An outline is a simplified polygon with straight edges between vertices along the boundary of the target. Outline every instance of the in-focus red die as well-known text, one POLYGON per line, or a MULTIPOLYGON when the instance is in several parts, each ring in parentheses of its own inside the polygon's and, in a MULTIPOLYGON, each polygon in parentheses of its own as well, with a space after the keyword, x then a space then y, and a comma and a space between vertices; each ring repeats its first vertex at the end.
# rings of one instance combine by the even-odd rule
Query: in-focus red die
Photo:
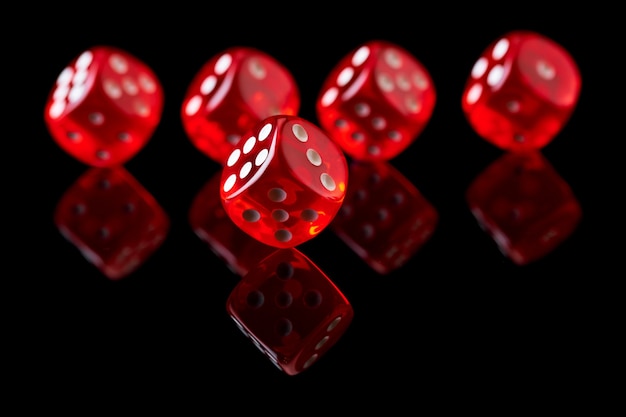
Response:
POLYGON ((227 302, 227 311, 242 332, 281 370, 290 375, 296 375, 307 369, 321 358, 339 340, 349 326, 354 314, 352 306, 337 286, 309 259, 295 248, 279 249, 262 261, 240 280, 229 296, 227 302))
POLYGON ((349 169, 350 183, 341 209, 331 224, 331 229, 373 269, 381 274, 387 274, 405 264, 430 238, 437 226, 439 217, 436 209, 411 182, 386 161, 352 161, 349 169))
POLYGON ((314 124, 297 116, 271 116, 259 123, 235 146, 222 169, 220 195, 227 214, 236 225, 251 236, 268 245, 281 248, 294 247, 316 236, 329 225, 343 203, 348 179, 347 161, 340 148, 329 138, 325 132, 314 124))
POLYGON ((205 63, 195 76, 189 86, 182 104, 181 114, 183 126, 189 138, 196 148, 215 161, 223 164, 244 133, 251 129, 255 124, 269 116, 281 114, 288 115, 297 115, 300 105, 300 97, 298 87, 292 75, 285 66, 264 52, 253 48, 240 46, 228 48, 205 63))
POLYGON ((474 179, 467 191, 466 198, 470 209, 480 225, 494 240, 501 252, 516 264, 524 265, 543 257, 552 251, 563 241, 571 235, 579 223, 582 215, 582 209, 571 188, 538 150, 525 152, 508 152, 495 161, 474 179))
POLYGON ((166 237, 169 229, 169 217, 151 194, 122 166, 114 167, 94 167, 87 170, 64 194, 58 202, 54 215, 54 221, 60 233, 82 253, 86 259, 97 267, 104 275, 113 280, 124 278, 139 267, 159 248, 166 237))
POLYGON ((218 257, 224 261, 229 269, 239 276, 243 276, 260 261, 277 249, 272 246, 266 245, 255 239, 236 226, 225 212, 220 197, 220 188, 221 172, 218 171, 207 181, 193 199, 189 212, 189 222, 194 232, 200 239, 208 244, 210 248, 218 257))
POLYGON ((462 108, 471 126, 483 139, 504 150, 540 149, 550 143, 566 124, 574 110, 579 97, 581 86, 581 77, 577 64, 567 50, 553 40, 532 31, 512 31, 491 43, 474 64, 462 95, 462 108))
POLYGON ((359 160, 390 160, 403 151, 421 134, 431 117, 436 101, 436 92, 434 84, 427 69, 408 50, 387 41, 376 40, 365 43, 352 51, 338 63, 325 80, 316 103, 316 110, 320 124, 351 158, 359 160))
POLYGON ((100 167, 123 164, 134 156, 145 146, 152 136, 160 120, 163 107, 163 89, 155 73, 144 63, 127 52, 114 47, 104 46, 97 46, 83 52, 77 57, 60 73, 45 105, 44 118, 51 135, 61 148, 78 160, 88 165, 100 167))

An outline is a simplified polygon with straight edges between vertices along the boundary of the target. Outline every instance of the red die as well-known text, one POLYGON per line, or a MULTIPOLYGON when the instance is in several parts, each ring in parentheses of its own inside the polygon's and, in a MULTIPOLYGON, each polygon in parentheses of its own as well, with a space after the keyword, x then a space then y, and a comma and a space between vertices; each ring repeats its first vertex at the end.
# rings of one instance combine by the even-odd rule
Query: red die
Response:
POLYGON ((334 283, 309 259, 295 248, 278 250, 263 260, 239 281, 227 300, 227 311, 240 329, 277 367, 289 375, 295 375, 307 369, 319 360, 340 338, 345 332, 353 317, 353 307, 334 283))
POLYGON ((72 61, 60 74, 45 106, 44 117, 52 137, 61 148, 78 160, 88 165, 100 167, 122 164, 138 153, 150 139, 160 120, 163 106, 163 92, 161 84, 151 69, 135 57, 124 51, 113 47, 99 46, 85 51, 72 61))
POLYGON ((468 189, 466 197, 470 209, 480 225, 495 241, 502 253, 519 266, 543 257, 554 249, 574 231, 580 220, 582 213, 580 205, 569 186, 559 175, 539 151, 507 152, 484 170, 472 183, 468 189))
POLYGON ((210 178, 196 195, 189 210, 189 222, 195 234, 203 241, 209 244, 210 249, 237 275, 242 276, 246 274, 250 268, 256 265, 259 261, 275 251, 275 247, 266 245, 253 238, 235 225, 225 212, 220 197, 220 185, 221 175, 219 171, 210 178))
POLYGON ((261 51, 247 47, 231 47, 209 60, 199 71, 190 84, 182 105, 181 114, 184 129, 192 142, 200 151, 222 165, 243 134, 249 130, 260 121, 272 115, 297 115, 300 105, 300 99, 298 87, 290 72, 280 63, 272 57, 261 51))
POLYGON ((235 224, 251 236, 268 245, 281 248, 294 247, 318 235, 332 220, 338 211, 344 199, 348 176, 347 160, 341 150, 319 127, 297 116, 271 116, 255 126, 233 150, 227 160, 222 171, 220 195, 226 212, 235 224))
POLYGON ((368 162, 352 161, 349 172, 350 182, 341 210, 331 224, 332 230, 372 268, 379 273, 386 274, 400 267, 418 251, 432 235, 438 223, 438 213, 434 207, 407 178, 385 161, 368 162))
POLYGON ((577 103, 581 87, 581 77, 576 63, 564 48, 545 36, 529 31, 513 31, 493 42, 475 63, 462 95, 462 108, 472 128, 483 138, 494 145, 505 150, 539 149, 547 145, 562 129, 570 117, 577 103))
POLYGON ((396 156, 408 147, 424 129, 434 110, 436 95, 434 84, 426 68, 406 50, 389 42, 381 41, 370 41, 357 48, 339 62, 326 79, 316 102, 316 109, 320 123, 349 156, 358 160, 388 160, 396 156))
POLYGON ((139 267, 163 242, 169 230, 169 218, 151 194, 126 170, 121 166, 106 168, 90 168, 66 191, 58 203, 54 215, 55 224, 62 235, 79 249, 86 259, 95 265, 108 278, 115 280, 125 277, 139 267))

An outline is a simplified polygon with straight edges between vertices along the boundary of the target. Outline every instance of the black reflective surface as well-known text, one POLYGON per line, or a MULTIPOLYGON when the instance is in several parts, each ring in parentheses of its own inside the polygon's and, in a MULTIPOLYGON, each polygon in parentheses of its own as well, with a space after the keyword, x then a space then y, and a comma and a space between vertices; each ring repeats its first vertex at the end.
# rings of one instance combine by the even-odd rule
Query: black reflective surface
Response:
MULTIPOLYGON (((108 9, 96 23, 86 14, 51 7, 36 42, 20 52, 28 57, 27 100, 21 110, 27 121, 19 139, 29 144, 19 154, 23 164, 14 174, 21 194, 28 196, 28 211, 20 211, 20 254, 29 261, 21 262, 18 279, 25 300, 12 312, 26 322, 14 325, 20 336, 10 338, 27 357, 16 362, 29 375, 23 388, 53 389, 62 375, 71 381, 68 390, 92 385, 104 397, 115 397, 118 389, 133 397, 135 389, 145 388, 165 401, 180 392, 205 415, 222 403, 234 410, 254 398, 252 409, 268 412, 289 411, 295 414, 333 399, 350 407, 357 403, 404 404, 414 415, 427 405, 489 404, 493 396, 514 396, 510 406, 569 387, 569 392, 581 390, 596 370, 588 358, 588 340, 605 340, 597 322, 598 281, 607 276, 607 228, 599 223, 612 219, 605 207, 616 205, 602 189, 615 177, 602 145, 610 138, 596 116, 602 91, 593 35, 581 30, 577 20, 554 13, 533 13, 529 8, 493 19, 476 10, 460 13, 460 22, 453 23, 439 14, 401 12, 397 7, 376 13, 370 9, 361 17, 318 8, 310 14, 287 10, 287 17, 278 17, 268 4, 257 13, 238 10, 222 15, 177 8, 175 14, 161 13, 159 18, 108 9), (204 62, 230 45, 250 45, 266 51, 290 68, 301 89, 301 116, 315 122, 314 102, 326 74, 343 55, 362 42, 377 38, 391 40, 410 50, 430 71, 439 94, 433 117, 421 136, 402 154, 390 162, 436 207, 440 219, 429 241, 402 267, 385 276, 376 273, 329 229, 298 248, 329 275, 353 304, 356 316, 342 339, 314 366, 294 378, 281 373, 242 335, 226 313, 225 301, 239 278, 194 232, 188 218, 193 199, 220 167, 194 148, 181 127, 180 106, 188 84, 204 62), (514 28, 530 28, 551 37, 569 50, 580 66, 584 82, 579 103, 568 125, 542 152, 574 192, 582 207, 582 220, 572 235, 547 256, 521 268, 503 256, 492 239, 480 229, 465 202, 465 191, 475 177, 503 153, 477 136, 466 122, 460 106, 462 88, 474 62, 489 42, 514 28), (56 229, 52 215, 64 191, 89 168, 64 153, 52 140, 43 122, 44 101, 58 74, 75 55, 95 44, 110 44, 123 48, 149 64, 162 81, 166 94, 163 118, 149 144, 124 166, 165 209, 172 223, 164 243, 135 272, 117 282, 106 278, 56 229), (538 391, 527 389, 529 378, 538 391), (299 406, 285 406, 291 399, 299 406)), ((611 234, 621 241, 617 228, 611 234)))

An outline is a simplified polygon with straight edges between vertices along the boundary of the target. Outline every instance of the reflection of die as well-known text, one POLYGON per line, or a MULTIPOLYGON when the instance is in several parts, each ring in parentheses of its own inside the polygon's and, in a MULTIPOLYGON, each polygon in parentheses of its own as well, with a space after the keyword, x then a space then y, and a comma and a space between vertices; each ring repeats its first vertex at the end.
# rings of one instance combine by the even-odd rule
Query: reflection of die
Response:
POLYGON ((262 259, 277 249, 264 244, 253 238, 236 226, 227 215, 220 199, 220 185, 221 173, 218 172, 212 176, 195 196, 189 211, 189 222, 194 232, 202 241, 206 242, 215 254, 226 263, 227 267, 240 276, 245 275, 251 267, 255 265, 262 259))
POLYGON ((581 207, 570 187, 559 175, 539 151, 506 153, 488 167, 474 179, 467 191, 466 197, 470 209, 480 225, 496 242, 501 252, 516 264, 523 265, 543 257, 552 251, 563 241, 572 234, 581 219, 582 213, 581 207))
POLYGON ((386 41, 377 40, 364 43, 342 59, 329 74, 324 83, 316 103, 316 110, 320 123, 349 156, 357 160, 388 160, 396 156, 408 147, 424 129, 432 114, 436 99, 435 87, 428 71, 410 52, 399 46, 386 41))
POLYGON ((373 162, 352 161, 349 168, 350 182, 342 208, 331 224, 332 230, 372 268, 382 274, 389 273, 406 263, 429 239, 436 228, 438 221, 438 213, 434 207, 409 180, 388 163, 383 161, 373 162))
POLYGON ((58 203, 54 215, 54 221, 61 234, 81 251, 85 258, 96 266, 108 278, 116 280, 126 276, 138 268, 163 242, 169 230, 169 218, 151 194, 122 166, 108 168, 92 168, 85 172, 64 194, 58 203))
POLYGON ((227 301, 227 311, 239 328, 276 366, 287 374, 294 375, 307 369, 321 358, 342 337, 353 317, 353 307, 334 283, 309 259, 295 248, 278 249, 243 276, 231 293, 227 301))
POLYGON ((470 124, 479 135, 492 144, 504 150, 539 149, 547 145, 562 129, 570 117, 577 103, 581 87, 581 77, 576 63, 567 51, 560 45, 540 34, 528 31, 513 31, 501 37, 489 45, 473 66, 462 96, 462 108, 470 124))
POLYGON ((225 210, 233 222, 244 231, 261 242, 274 247, 294 247, 315 237, 331 222, 343 202, 348 178, 347 162, 340 148, 318 127, 298 116, 270 116, 255 126, 233 150, 227 160, 222 171, 220 194, 225 210))
POLYGON ((53 138, 62 149, 83 163, 93 166, 110 166, 125 163, 145 146, 160 121, 163 105, 163 92, 161 84, 151 69, 132 55, 116 48, 100 46, 85 51, 72 61, 59 75, 46 103, 44 117, 53 138))
POLYGON ((228 156, 244 134, 262 119, 276 114, 293 115, 298 113, 300 105, 300 98, 297 84, 288 69, 272 57, 261 51, 248 47, 231 47, 216 55, 203 65, 190 84, 182 104, 181 115, 183 126, 189 138, 196 148, 215 161, 223 164, 228 156))

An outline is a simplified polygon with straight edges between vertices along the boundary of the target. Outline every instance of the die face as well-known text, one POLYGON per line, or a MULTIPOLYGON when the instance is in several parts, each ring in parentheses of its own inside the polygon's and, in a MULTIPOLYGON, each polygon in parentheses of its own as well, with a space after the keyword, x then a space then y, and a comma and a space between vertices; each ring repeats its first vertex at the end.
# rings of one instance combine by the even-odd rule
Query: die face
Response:
POLYGON ((552 40, 542 35, 528 31, 515 31, 507 34, 489 45, 473 66, 463 93, 462 108, 470 124, 477 133, 486 140, 499 148, 512 151, 544 148, 562 130, 576 107, 581 87, 581 77, 576 63, 568 51, 552 40))
POLYGON ((524 265, 546 256, 574 232, 582 216, 582 209, 570 187, 542 155, 539 151, 507 152, 488 167, 474 179, 467 191, 466 197, 470 209, 480 225, 495 241, 502 253, 517 264, 524 265))
POLYGON ((353 317, 353 309, 346 297, 332 281, 309 259, 295 248, 277 250, 249 271, 238 283, 229 296, 227 302, 227 311, 244 334, 280 369, 290 375, 298 374, 317 362, 344 334, 353 317))
POLYGON ((353 50, 333 68, 324 82, 319 96, 316 102, 316 110, 320 124, 351 158, 358 160, 390 160, 403 151, 422 133, 433 113, 436 101, 436 91, 432 78, 424 65, 405 49, 390 42, 375 40, 366 43, 353 50))
POLYGON ((401 267, 429 240, 437 227, 439 216, 435 208, 409 180, 388 163, 384 161, 369 162, 352 161, 349 169, 350 183, 342 207, 331 225, 333 231, 373 269, 381 274, 387 274, 401 267))
POLYGON ((272 115, 295 115, 299 112, 300 102, 299 90, 292 75, 285 66, 264 52, 248 47, 232 47, 213 57, 200 69, 190 84, 182 104, 181 115, 184 129, 194 146, 214 161, 223 164, 235 145, 240 141, 242 135, 260 121, 272 115))
POLYGON ((225 211, 220 198, 220 188, 221 172, 216 172, 206 183, 195 196, 190 207, 188 216, 190 225, 195 234, 203 241, 207 243, 215 254, 224 261, 229 269, 239 276, 243 276, 254 266, 264 258, 272 253, 276 248, 264 244, 253 238, 234 224, 225 211))
POLYGON ((154 198, 131 174, 122 167, 93 167, 84 173, 63 195, 56 206, 54 220, 59 232, 108 278, 116 280, 124 277, 136 270, 152 253, 158 249, 166 237, 169 229, 169 217, 154 198))
POLYGON ((280 248, 294 247, 313 238, 328 226, 337 213, 344 199, 348 178, 347 162, 341 150, 320 128, 308 121, 296 116, 270 116, 257 125, 233 150, 222 170, 220 196, 224 207, 231 220, 246 233, 267 245, 280 248))
POLYGON ((44 119, 53 138, 61 148, 78 160, 90 166, 101 167, 123 164, 137 154, 149 141, 160 120, 163 107, 163 89, 156 75, 145 63, 123 50, 106 46, 98 46, 85 51, 75 58, 59 75, 45 105, 44 119))

